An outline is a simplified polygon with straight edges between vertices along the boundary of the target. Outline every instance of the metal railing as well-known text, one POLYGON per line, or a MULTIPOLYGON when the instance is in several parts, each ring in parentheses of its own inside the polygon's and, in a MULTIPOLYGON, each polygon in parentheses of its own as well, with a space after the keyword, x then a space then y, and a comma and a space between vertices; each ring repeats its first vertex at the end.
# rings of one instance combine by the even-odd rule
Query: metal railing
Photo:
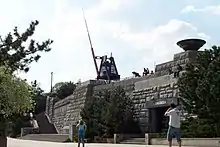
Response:
POLYGON ((38 129, 39 131, 38 127, 37 129, 32 127, 23 127, 25 128, 21 128, 21 134, 20 135, 21 137, 26 135, 29 134, 34 134, 38 133, 38 129))

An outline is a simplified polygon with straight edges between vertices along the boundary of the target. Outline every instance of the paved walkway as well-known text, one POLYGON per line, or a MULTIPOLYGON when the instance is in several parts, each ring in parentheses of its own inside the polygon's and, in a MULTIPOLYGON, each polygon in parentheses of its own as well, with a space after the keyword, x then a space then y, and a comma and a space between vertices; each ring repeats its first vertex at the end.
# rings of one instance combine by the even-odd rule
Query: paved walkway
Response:
MULTIPOLYGON (((77 147, 77 144, 75 143, 60 143, 44 142, 38 141, 22 140, 8 138, 8 146, 6 147, 77 147)), ((168 146, 154 145, 149 146, 145 145, 141 145, 125 144, 127 145, 123 144, 97 144, 91 143, 93 144, 86 144, 85 147, 166 147, 168 146)))

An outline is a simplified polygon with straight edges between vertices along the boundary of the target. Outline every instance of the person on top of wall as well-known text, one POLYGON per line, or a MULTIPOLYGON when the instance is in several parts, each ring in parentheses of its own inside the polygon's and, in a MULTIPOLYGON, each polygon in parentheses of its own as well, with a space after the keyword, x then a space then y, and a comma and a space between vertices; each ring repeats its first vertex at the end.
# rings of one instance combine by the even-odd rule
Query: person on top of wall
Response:
POLYGON ((183 70, 182 66, 179 64, 177 64, 176 69, 174 73, 174 78, 178 78, 179 77, 179 73, 183 70))
POLYGON ((179 145, 179 147, 181 147, 181 142, 180 127, 180 112, 176 107, 176 105, 172 103, 170 106, 170 108, 166 111, 164 115, 167 116, 169 116, 169 126, 167 134, 167 138, 169 143, 169 147, 172 147, 172 138, 174 137, 176 138, 179 145))
POLYGON ((172 68, 173 67, 169 67, 168 70, 168 74, 171 75, 173 73, 172 68))
POLYGON ((147 76, 149 73, 149 69, 147 68, 148 69, 144 68, 143 76, 147 76))
POLYGON ((81 144, 82 142, 83 146, 84 147, 84 141, 85 136, 86 126, 85 122, 83 120, 79 120, 79 122, 76 127, 78 131, 78 147, 80 147, 80 142, 81 144))

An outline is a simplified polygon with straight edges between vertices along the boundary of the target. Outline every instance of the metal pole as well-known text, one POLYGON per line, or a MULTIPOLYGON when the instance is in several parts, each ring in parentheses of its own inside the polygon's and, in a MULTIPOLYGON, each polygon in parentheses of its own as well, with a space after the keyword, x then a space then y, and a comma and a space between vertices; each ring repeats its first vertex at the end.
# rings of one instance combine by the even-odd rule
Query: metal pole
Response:
POLYGON ((92 54, 95 67, 97 75, 98 76, 99 75, 98 66, 97 65, 96 58, 92 44, 92 43, 89 31, 87 23, 85 16, 85 13, 82 7, 83 15, 84 19, 87 32, 90 45, 92 54))
POLYGON ((51 92, 50 90, 51 94, 53 90, 53 72, 51 72, 51 92))

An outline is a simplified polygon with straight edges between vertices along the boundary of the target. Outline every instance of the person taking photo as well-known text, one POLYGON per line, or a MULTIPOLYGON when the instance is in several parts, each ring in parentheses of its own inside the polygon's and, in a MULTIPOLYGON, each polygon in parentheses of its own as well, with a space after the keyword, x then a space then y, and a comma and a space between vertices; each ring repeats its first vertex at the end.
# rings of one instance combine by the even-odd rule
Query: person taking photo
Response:
POLYGON ((80 147, 80 143, 82 143, 83 147, 85 146, 84 140, 85 138, 86 125, 84 121, 83 120, 79 120, 79 122, 76 127, 78 131, 78 147, 80 147))
POLYGON ((173 102, 170 106, 170 108, 166 111, 164 115, 168 117, 169 117, 169 126, 167 134, 167 138, 169 143, 169 147, 172 147, 172 139, 175 137, 177 140, 179 147, 181 147, 181 142, 180 127, 180 111, 177 109, 175 104, 173 102))

